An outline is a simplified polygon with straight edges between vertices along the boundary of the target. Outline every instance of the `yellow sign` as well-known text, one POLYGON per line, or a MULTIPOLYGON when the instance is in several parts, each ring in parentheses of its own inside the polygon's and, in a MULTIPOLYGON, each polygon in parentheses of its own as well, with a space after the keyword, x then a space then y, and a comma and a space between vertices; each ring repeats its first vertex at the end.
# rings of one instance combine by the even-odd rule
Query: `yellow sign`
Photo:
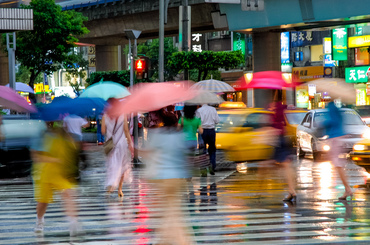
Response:
MULTIPOLYGON (((43 93, 44 91, 44 87, 42 83, 38 83, 40 84, 34 84, 34 89, 35 93, 43 93)), ((49 85, 45 85, 45 91, 46 93, 51 92, 50 87, 49 89, 49 85)))
POLYGON ((293 82, 304 82, 314 80, 320 78, 322 78, 324 75, 324 67, 322 66, 311 66, 307 67, 293 67, 292 72, 292 73, 293 82))
POLYGON ((348 38, 348 46, 349 48, 362 47, 366 47, 370 46, 370 35, 366 35, 364 36, 353 36, 348 38))

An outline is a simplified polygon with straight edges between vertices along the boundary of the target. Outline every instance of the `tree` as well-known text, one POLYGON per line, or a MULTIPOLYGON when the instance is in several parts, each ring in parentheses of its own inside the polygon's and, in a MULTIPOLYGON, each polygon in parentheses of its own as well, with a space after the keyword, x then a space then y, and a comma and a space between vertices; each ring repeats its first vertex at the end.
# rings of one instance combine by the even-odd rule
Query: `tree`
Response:
POLYGON ((178 73, 186 69, 191 70, 195 69, 198 70, 198 81, 206 79, 208 75, 211 71, 216 71, 220 68, 229 69, 240 67, 244 64, 244 59, 243 55, 241 51, 223 51, 219 52, 209 51, 195 52, 192 51, 188 52, 177 52, 172 55, 169 59, 167 64, 168 68, 174 72, 178 73))
POLYGON ((32 0, 29 5, 22 5, 21 8, 26 9, 33 9, 33 15, 34 29, 30 31, 17 32, 17 41, 16 59, 25 67, 30 71, 29 85, 33 88, 36 78, 43 73, 49 74, 63 68, 63 62, 75 55, 72 51, 79 39, 75 36, 83 35, 89 32, 83 23, 87 18, 80 13, 73 11, 62 11, 61 6, 57 5, 54 0, 32 0))
POLYGON ((63 62, 63 66, 67 72, 66 76, 67 80, 72 88, 73 88, 75 94, 78 96, 80 95, 80 89, 81 85, 79 79, 84 79, 87 75, 86 71, 88 67, 89 63, 81 54, 75 54, 73 55, 69 55, 63 62))
MULTIPOLYGON (((19 65, 17 70, 16 73, 16 81, 19 82, 28 83, 30 79, 31 75, 31 73, 29 69, 22 65, 19 65)), ((36 83, 41 83, 43 82, 43 78, 42 74, 40 74, 36 77, 35 82, 36 83)))

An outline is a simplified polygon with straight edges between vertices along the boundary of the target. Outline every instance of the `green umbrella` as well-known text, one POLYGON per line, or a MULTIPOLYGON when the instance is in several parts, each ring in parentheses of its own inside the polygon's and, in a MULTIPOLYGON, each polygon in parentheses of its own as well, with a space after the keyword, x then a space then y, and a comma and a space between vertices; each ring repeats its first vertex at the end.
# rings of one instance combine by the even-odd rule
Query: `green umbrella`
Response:
POLYGON ((101 98, 105 100, 107 100, 110 98, 122 98, 127 96, 131 94, 130 93, 127 89, 126 87, 117 83, 108 81, 101 81, 97 83, 90 86, 82 93, 80 97, 91 98, 101 98))

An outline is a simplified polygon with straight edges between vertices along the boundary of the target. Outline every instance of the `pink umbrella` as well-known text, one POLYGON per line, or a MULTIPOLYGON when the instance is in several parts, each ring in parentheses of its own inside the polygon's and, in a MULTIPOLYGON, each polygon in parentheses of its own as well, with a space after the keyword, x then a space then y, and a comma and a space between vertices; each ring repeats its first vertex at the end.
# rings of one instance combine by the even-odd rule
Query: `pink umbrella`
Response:
POLYGON ((180 86, 174 84, 170 82, 165 82, 163 83, 145 83, 136 85, 131 91, 131 95, 125 98, 125 100, 119 102, 108 109, 108 113, 113 116, 118 116, 124 113, 125 114, 140 112, 154 111, 167 106, 173 104, 191 99, 199 93, 196 90, 188 89, 187 86, 180 85, 180 86))
POLYGON ((20 112, 37 112, 36 108, 33 106, 28 104, 28 102, 21 96, 13 90, 11 88, 4 86, 0 86, 0 106, 14 110, 20 112))
POLYGON ((295 84, 291 83, 287 83, 283 76, 282 72, 278 71, 262 71, 264 72, 259 72, 253 73, 253 77, 251 81, 250 82, 246 81, 244 76, 239 79, 236 83, 234 87, 236 90, 240 90, 252 88, 257 89, 279 89, 279 90, 295 86, 295 84))

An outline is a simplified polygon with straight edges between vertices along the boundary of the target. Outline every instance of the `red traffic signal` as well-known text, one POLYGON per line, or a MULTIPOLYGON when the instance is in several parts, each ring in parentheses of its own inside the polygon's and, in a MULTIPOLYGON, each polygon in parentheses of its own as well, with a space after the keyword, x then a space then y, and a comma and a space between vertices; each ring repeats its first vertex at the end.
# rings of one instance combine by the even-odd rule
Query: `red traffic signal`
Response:
POLYGON ((143 59, 138 59, 137 61, 136 59, 135 66, 135 70, 140 72, 145 70, 146 68, 146 61, 143 59))

